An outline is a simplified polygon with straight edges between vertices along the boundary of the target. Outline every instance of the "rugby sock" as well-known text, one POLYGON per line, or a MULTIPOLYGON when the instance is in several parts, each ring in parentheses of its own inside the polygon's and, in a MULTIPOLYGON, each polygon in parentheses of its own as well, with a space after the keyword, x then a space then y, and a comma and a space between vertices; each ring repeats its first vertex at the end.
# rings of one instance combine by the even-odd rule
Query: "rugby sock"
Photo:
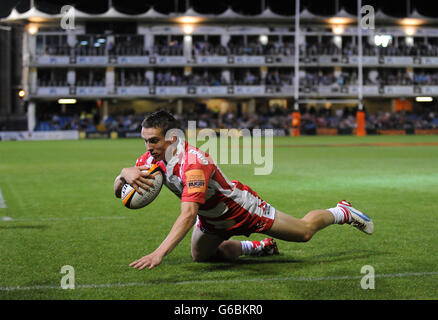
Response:
POLYGON ((350 214, 347 209, 346 209, 342 207, 336 207, 327 209, 329 211, 333 214, 334 218, 334 224, 343 224, 347 222, 350 222, 350 214))
POLYGON ((241 241, 242 247, 242 254, 245 255, 251 255, 256 253, 261 250, 260 249, 261 245, 260 241, 241 241))

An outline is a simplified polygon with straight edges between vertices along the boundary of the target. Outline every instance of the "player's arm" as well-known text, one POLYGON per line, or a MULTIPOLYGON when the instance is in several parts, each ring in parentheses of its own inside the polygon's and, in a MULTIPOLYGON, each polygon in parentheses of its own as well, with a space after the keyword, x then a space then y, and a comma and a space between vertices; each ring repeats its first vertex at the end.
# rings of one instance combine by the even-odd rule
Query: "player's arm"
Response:
POLYGON ((147 170, 151 167, 148 165, 143 166, 123 168, 120 173, 116 178, 114 182, 114 192, 116 197, 119 198, 121 197, 121 191, 125 183, 130 184, 138 193, 142 194, 140 187, 146 190, 149 190, 149 186, 152 187, 154 186, 153 182, 148 179, 154 179, 154 177, 149 175, 147 172, 142 172, 142 170, 147 170))
POLYGON ((160 264, 163 258, 171 252, 181 241, 186 235, 195 223, 198 210, 199 204, 195 202, 181 202, 181 212, 170 231, 168 235, 158 248, 154 252, 131 263, 130 266, 141 270, 147 267, 151 269, 160 264))

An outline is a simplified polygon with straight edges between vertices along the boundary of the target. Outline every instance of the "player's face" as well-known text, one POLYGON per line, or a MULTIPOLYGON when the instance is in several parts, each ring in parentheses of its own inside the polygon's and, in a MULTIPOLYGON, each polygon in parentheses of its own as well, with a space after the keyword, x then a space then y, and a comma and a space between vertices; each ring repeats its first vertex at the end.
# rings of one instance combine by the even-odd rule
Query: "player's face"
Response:
POLYGON ((146 148, 154 158, 156 161, 165 160, 165 156, 167 148, 172 144, 172 141, 166 141, 161 128, 142 128, 141 135, 144 140, 145 140, 146 148))

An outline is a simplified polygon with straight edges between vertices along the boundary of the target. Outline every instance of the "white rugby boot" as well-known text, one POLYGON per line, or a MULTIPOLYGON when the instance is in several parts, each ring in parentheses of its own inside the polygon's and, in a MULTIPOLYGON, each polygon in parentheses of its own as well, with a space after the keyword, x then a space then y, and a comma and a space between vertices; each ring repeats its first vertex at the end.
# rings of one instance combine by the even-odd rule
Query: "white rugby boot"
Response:
POLYGON ((258 256, 277 255, 279 254, 279 251, 276 243, 274 239, 272 238, 267 238, 261 241, 260 242, 260 249, 257 254, 258 256))
POLYGON ((352 207, 351 203, 345 200, 341 200, 337 205, 343 211, 346 216, 346 220, 345 223, 349 224, 355 227, 361 231, 367 234, 371 235, 374 231, 374 226, 373 222, 370 217, 358 210, 352 207))

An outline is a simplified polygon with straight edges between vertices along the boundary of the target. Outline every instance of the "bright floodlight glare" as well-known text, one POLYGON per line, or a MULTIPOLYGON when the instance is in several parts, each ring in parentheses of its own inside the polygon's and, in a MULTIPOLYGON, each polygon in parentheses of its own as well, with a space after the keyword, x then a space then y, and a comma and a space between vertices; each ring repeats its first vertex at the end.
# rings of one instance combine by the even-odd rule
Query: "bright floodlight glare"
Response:
POLYGON ((343 34, 344 32, 344 26, 342 25, 334 25, 332 28, 333 33, 337 35, 343 34))
POLYGON ((336 25, 343 25, 351 23, 354 21, 353 19, 344 17, 335 17, 333 18, 329 18, 327 21, 328 23, 336 25))
POLYGON ((409 36, 413 36, 416 32, 416 28, 411 26, 406 27, 404 28, 405 34, 409 36))
POLYGON ((37 25, 33 24, 29 24, 27 27, 27 30, 29 34, 33 35, 37 33, 38 32, 38 28, 37 25))
POLYGON ((433 100, 433 98, 431 97, 416 97, 416 101, 419 102, 432 102, 433 100))
POLYGON ((343 47, 342 46, 342 37, 338 35, 337 35, 333 37, 333 43, 339 48, 343 47))
POLYGON ((387 47, 390 42, 391 42, 392 38, 392 36, 390 35, 375 35, 374 38, 374 42, 376 46, 378 46, 387 47))
POLYGON ((78 101, 76 99, 72 98, 60 98, 62 99, 58 99, 58 103, 61 104, 74 104, 78 101))
POLYGON ((184 25, 183 28, 184 33, 187 35, 188 35, 192 34, 194 29, 192 25, 184 25))
POLYGON ((262 45, 266 45, 268 42, 268 37, 265 35, 260 35, 259 40, 259 41, 262 45))
POLYGON ((183 16, 176 19, 177 22, 187 24, 195 23, 199 23, 201 20, 200 18, 196 17, 187 16, 183 16))
POLYGON ((401 24, 405 26, 416 26, 424 24, 424 20, 420 19, 410 18, 406 18, 401 20, 401 24))

